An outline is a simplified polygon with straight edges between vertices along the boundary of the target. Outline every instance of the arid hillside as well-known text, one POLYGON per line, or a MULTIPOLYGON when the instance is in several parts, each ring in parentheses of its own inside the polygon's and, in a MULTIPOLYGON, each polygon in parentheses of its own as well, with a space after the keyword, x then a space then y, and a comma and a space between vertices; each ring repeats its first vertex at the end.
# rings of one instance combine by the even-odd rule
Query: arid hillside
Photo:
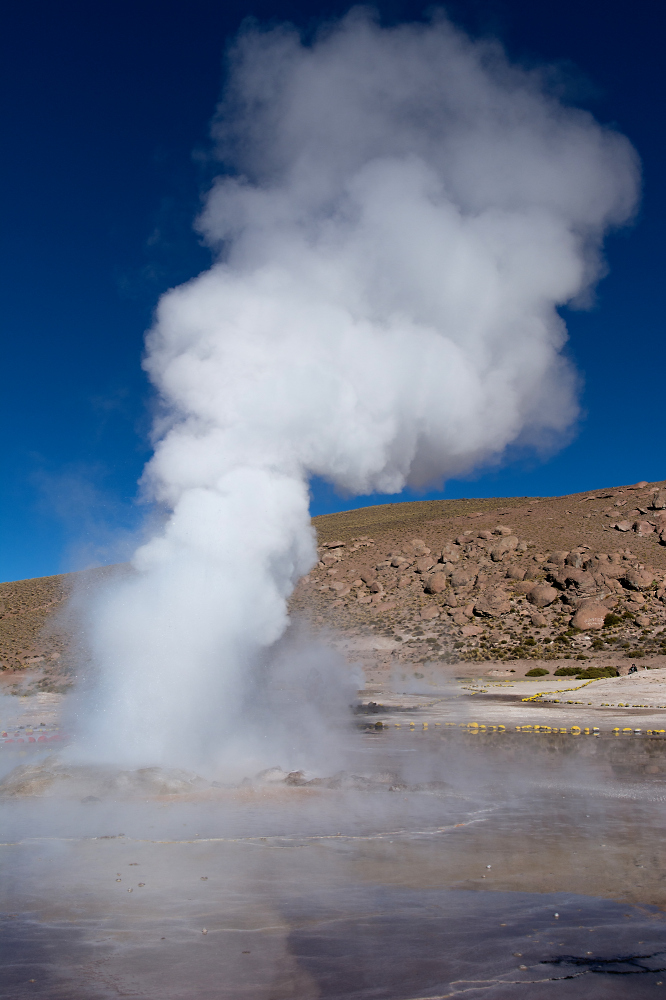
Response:
MULTIPOLYGON (((640 483, 563 497, 428 501, 377 506, 314 518, 321 560, 292 595, 292 614, 308 619, 315 628, 331 629, 342 635, 391 637, 393 662, 490 662, 514 674, 554 660, 599 661, 619 667, 629 659, 666 656, 666 483, 640 483)), ((70 650, 78 629, 75 608, 67 606, 69 597, 113 569, 0 584, 0 669, 5 689, 59 690, 71 682, 73 658, 70 650)), ((371 670, 381 658, 381 643, 373 642, 371 670)))

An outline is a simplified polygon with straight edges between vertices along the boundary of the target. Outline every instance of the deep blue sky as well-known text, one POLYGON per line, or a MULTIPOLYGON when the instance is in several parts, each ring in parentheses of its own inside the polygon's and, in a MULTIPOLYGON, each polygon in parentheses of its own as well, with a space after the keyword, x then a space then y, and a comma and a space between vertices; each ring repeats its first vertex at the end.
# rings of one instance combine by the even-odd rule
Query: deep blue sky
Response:
MULTIPOLYGON (((4 9, 0 64, 3 81, 1 380, 0 581, 42 575, 121 557, 143 513, 134 503, 137 479, 149 454, 150 392, 140 367, 143 335, 161 291, 203 270, 210 260, 190 227, 209 179, 205 157, 209 122, 220 92, 223 48, 246 16, 305 24, 345 11, 350 4, 190 0, 105 0, 57 3, 24 1, 4 9)), ((611 238, 607 248, 610 269, 591 312, 569 314, 570 351, 584 377, 584 417, 573 443, 544 463, 519 457, 502 468, 469 481, 447 483, 446 496, 549 495, 666 476, 666 360, 664 355, 666 179, 664 48, 666 16, 656 0, 611 5, 597 0, 560 0, 549 5, 528 0, 460 0, 444 5, 456 21, 474 33, 499 36, 512 57, 528 62, 554 61, 571 68, 579 103, 626 133, 639 151, 644 167, 644 198, 635 227, 611 238)), ((378 500, 340 499, 322 484, 314 484, 314 514, 378 500)), ((386 22, 419 18, 426 6, 397 0, 376 4, 386 22)))

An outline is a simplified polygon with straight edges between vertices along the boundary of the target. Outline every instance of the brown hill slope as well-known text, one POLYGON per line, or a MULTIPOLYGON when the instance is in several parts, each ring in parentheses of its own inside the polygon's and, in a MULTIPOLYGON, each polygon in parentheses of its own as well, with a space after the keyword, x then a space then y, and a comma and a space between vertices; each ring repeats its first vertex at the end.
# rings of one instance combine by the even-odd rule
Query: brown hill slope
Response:
MULTIPOLYGON (((506 498, 426 501, 370 507, 314 518, 320 545, 320 563, 299 585, 292 599, 292 613, 309 618, 316 627, 328 627, 349 635, 382 634, 403 640, 399 660, 508 661, 511 670, 525 671, 536 660, 600 657, 617 663, 627 656, 660 656, 665 653, 666 597, 666 483, 644 483, 554 498, 506 498), (619 621, 603 626, 604 615, 613 614, 619 621)), ((90 585, 109 569, 0 584, 0 668, 7 682, 31 675, 31 684, 44 689, 65 684, 71 664, 70 646, 77 624, 65 611, 70 593, 83 584, 90 585)))

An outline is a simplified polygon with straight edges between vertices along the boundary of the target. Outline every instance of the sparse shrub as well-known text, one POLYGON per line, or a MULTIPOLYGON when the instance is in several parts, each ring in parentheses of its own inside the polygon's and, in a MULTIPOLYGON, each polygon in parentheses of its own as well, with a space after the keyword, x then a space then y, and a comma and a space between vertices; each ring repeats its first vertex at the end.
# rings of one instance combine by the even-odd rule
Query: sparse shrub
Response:
POLYGON ((597 679, 611 677, 617 677, 618 673, 617 669, 611 666, 605 667, 590 667, 580 671, 577 675, 577 679, 597 679))
POLYGON ((580 668, 576 667, 560 667, 555 670, 555 676, 573 676, 579 673, 580 668))
POLYGON ((604 627, 612 627, 621 623, 622 619, 621 617, 613 613, 608 613, 604 619, 604 627))
POLYGON ((538 677, 547 675, 550 672, 546 669, 541 667, 535 667, 526 672, 525 676, 530 677, 538 677))

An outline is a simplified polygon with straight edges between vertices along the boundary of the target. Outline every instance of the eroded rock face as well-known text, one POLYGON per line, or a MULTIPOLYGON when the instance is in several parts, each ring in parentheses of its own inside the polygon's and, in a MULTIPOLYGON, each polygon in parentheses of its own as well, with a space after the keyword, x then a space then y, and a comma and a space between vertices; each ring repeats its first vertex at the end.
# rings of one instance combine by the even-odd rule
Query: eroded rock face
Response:
POLYGON ((527 600, 537 608, 541 608, 546 607, 554 602, 560 594, 554 587, 545 584, 534 586, 527 594, 527 600))
POLYGON ((508 613, 511 609, 510 601, 506 592, 500 589, 489 590, 483 592, 474 604, 474 614, 486 617, 498 617, 503 614, 508 613))
POLYGON ((599 629, 603 627, 605 617, 608 613, 608 608, 603 604, 592 601, 584 601, 580 606, 572 618, 571 625, 575 628, 583 630, 599 629))

